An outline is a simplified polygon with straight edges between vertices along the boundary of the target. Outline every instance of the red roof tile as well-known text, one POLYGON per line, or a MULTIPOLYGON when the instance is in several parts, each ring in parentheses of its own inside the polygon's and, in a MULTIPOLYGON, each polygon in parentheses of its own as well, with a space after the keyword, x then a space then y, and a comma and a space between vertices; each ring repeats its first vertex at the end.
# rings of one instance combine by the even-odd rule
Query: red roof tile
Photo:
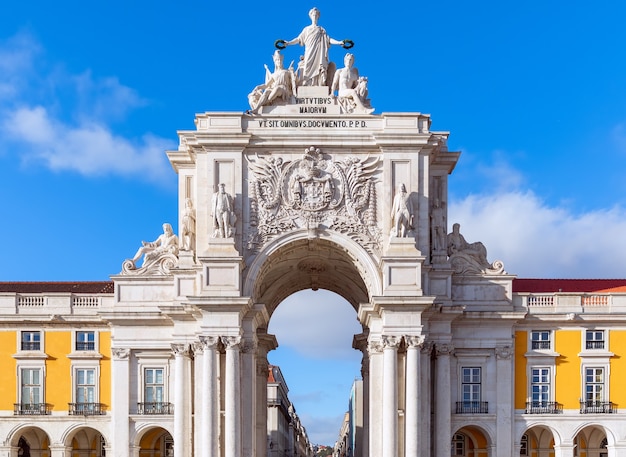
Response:
POLYGON ((575 292, 599 292, 622 287, 626 287, 626 279, 537 279, 517 278, 513 280, 513 292, 517 293, 521 292, 536 293, 575 292))
POLYGON ((91 282, 0 282, 0 293, 21 293, 25 294, 54 293, 110 294, 114 292, 114 286, 112 281, 95 281, 91 282))

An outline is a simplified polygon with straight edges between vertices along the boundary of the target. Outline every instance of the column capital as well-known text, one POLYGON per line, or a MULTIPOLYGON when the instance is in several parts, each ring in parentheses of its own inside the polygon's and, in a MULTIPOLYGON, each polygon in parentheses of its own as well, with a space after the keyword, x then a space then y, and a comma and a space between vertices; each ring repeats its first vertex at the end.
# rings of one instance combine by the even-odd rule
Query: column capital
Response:
POLYGON ((411 348, 422 349, 425 343, 425 336, 421 335, 405 335, 404 338, 407 348, 411 348))
POLYGON ((377 340, 372 340, 367 343, 367 350, 369 355, 381 353, 383 349, 383 345, 381 341, 377 340))
POLYGON ((130 355, 131 350, 128 348, 111 348, 111 352, 114 360, 128 360, 130 355))
POLYGON ((172 352, 173 352, 175 356, 181 356, 188 357, 190 354, 190 349, 189 344, 183 343, 172 343, 171 346, 172 352))
POLYGON ((496 346, 495 351, 496 358, 499 360, 508 360, 512 358, 513 354, 513 350, 511 346, 509 345, 504 345, 502 346, 496 346))
POLYGON ((216 336, 200 336, 199 338, 200 342, 203 346, 204 351, 205 350, 213 350, 217 349, 217 347, 220 341, 220 338, 216 336))
POLYGON ((388 348, 393 349, 397 349, 399 346, 401 342, 402 338, 398 336, 390 335, 382 335, 382 339, 383 349, 387 349, 388 348))
POLYGON ((436 344, 435 347, 436 355, 449 356, 454 354, 454 346, 450 343, 444 343, 440 344, 436 344))
POLYGON ((221 336, 220 338, 222 343, 228 351, 228 349, 237 349, 240 344, 242 340, 241 336, 221 336))

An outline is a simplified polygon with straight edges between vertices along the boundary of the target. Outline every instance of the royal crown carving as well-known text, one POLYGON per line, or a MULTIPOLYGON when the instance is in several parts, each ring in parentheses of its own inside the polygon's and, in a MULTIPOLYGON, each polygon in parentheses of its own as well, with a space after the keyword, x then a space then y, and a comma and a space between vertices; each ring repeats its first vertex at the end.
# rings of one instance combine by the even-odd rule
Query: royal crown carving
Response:
POLYGON ((341 160, 335 160, 312 145, 306 149, 301 159, 286 161, 277 156, 261 157, 257 155, 254 160, 248 158, 251 174, 250 181, 251 211, 250 220, 251 230, 248 236, 247 249, 255 253, 273 238, 283 233, 303 228, 312 231, 331 229, 349 236, 372 253, 377 253, 381 250, 382 232, 377 224, 376 209, 376 181, 374 176, 378 170, 380 161, 378 157, 361 158, 349 155, 341 160))

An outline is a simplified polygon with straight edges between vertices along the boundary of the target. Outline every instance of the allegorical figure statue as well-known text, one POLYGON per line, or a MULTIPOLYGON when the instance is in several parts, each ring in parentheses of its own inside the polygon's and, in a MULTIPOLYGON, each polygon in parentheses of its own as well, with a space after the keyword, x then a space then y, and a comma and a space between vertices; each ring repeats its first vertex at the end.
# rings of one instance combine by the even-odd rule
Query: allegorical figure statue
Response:
POLYGON ((215 230, 214 233, 214 238, 228 238, 234 236, 234 225, 236 221, 236 216, 234 212, 234 207, 232 198, 225 190, 225 184, 221 183, 218 187, 218 191, 213 195, 212 202, 212 212, 215 230))
POLYGON ((299 66, 302 72, 300 76, 300 84, 307 86, 322 86, 327 84, 326 78, 329 61, 328 56, 328 50, 331 45, 345 45, 344 41, 335 40, 328 35, 323 27, 317 25, 320 15, 320 11, 316 8, 312 8, 308 13, 312 23, 303 29, 301 33, 295 38, 289 41, 285 42, 286 46, 297 44, 305 47, 305 52, 303 62, 299 66))
POLYGON ((392 208, 392 235, 399 237, 408 237, 411 230, 412 232, 414 214, 413 205, 410 196, 407 192, 404 184, 401 184, 394 198, 392 208))
POLYGON ((136 262, 144 255, 143 266, 145 266, 168 254, 176 256, 178 255, 178 237, 173 232, 172 226, 168 223, 163 223, 163 233, 155 241, 151 242, 142 241, 142 246, 137 251, 135 255, 131 260, 132 264, 136 267, 136 262))
POLYGON ((480 242, 468 243, 460 232, 460 224, 456 222, 453 226, 453 230, 447 237, 447 243, 448 255, 451 257, 456 254, 462 254, 467 256, 483 267, 490 268, 491 266, 487 259, 487 252, 485 246, 480 242))
POLYGON ((273 59, 275 67, 274 72, 270 73, 266 65, 266 80, 265 84, 257 85, 248 96, 248 100, 253 112, 258 112, 260 107, 271 104, 275 100, 279 98, 287 102, 296 92, 296 76, 292 66, 287 69, 283 69, 283 57, 279 50, 276 50, 273 55, 273 59))
POLYGON ((438 251, 446 250, 446 242, 447 238, 446 233, 445 208, 445 204, 438 199, 435 199, 435 202, 431 211, 431 234, 433 246, 433 250, 438 251))
POLYGON ((358 112, 370 113, 374 111, 369 104, 367 97, 367 79, 359 76, 358 69, 353 66, 354 62, 354 55, 348 52, 344 58, 344 67, 336 72, 334 76, 331 88, 332 94, 336 91, 339 101, 347 112, 359 111, 358 112))
POLYGON ((195 250, 195 230, 196 224, 195 215, 195 211, 193 207, 193 203, 191 199, 187 198, 185 202, 185 208, 182 220, 181 247, 182 250, 195 250))

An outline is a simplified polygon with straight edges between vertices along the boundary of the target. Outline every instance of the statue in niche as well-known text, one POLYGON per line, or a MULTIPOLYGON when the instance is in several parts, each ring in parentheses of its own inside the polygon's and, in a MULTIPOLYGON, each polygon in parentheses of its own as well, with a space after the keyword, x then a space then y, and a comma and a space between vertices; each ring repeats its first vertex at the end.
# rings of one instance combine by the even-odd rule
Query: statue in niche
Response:
POLYGON ((312 23, 303 29, 301 33, 295 38, 289 41, 278 40, 277 44, 282 43, 283 47, 291 45, 298 44, 305 47, 304 59, 299 66, 301 70, 298 83, 305 86, 322 86, 327 85, 327 77, 329 70, 328 50, 331 45, 341 45, 345 48, 352 47, 352 43, 348 40, 335 40, 328 35, 323 27, 317 25, 320 15, 320 10, 314 7, 308 12, 312 23))
POLYGON ((188 197, 185 202, 185 208, 182 220, 181 247, 181 249, 186 251, 195 250, 195 232, 196 228, 195 211, 193 207, 193 201, 188 197))
POLYGON ((142 245, 137 251, 135 255, 132 259, 126 260, 123 264, 123 273, 151 273, 168 274, 170 268, 175 265, 178 259, 179 247, 178 237, 174 233, 171 224, 165 222, 162 227, 164 232, 154 241, 150 242, 142 241, 142 245), (138 269, 136 263, 143 255, 143 261, 142 266, 138 269))
POLYGON ((453 226, 453 231, 447 235, 447 251, 453 268, 456 273, 474 273, 497 274, 504 273, 504 264, 500 261, 495 261, 491 264, 487 259, 487 252, 485 246, 480 242, 468 243, 460 232, 460 224, 456 222, 453 226))
POLYGON ((413 231, 413 225, 414 213, 413 204, 409 194, 407 193, 405 185, 401 184, 393 200, 392 209, 392 236, 401 237, 407 237, 414 236, 413 231))
POLYGON ((446 232, 445 209, 445 203, 436 198, 431 211, 431 233, 433 246, 433 250, 438 251, 446 250, 446 245, 447 237, 446 232))
POLYGON ((334 92, 337 91, 338 100, 344 111, 348 113, 371 113, 375 110, 371 107, 367 96, 368 92, 367 85, 367 78, 363 77, 359 77, 358 69, 353 66, 354 62, 354 55, 348 52, 344 58, 344 67, 335 73, 331 88, 331 92, 334 97, 334 92))
POLYGON ((212 202, 212 212, 215 230, 213 236, 215 238, 229 238, 234 236, 236 217, 234 210, 233 200, 230 194, 225 191, 225 184, 221 183, 218 187, 218 191, 213 195, 212 202))
POLYGON ((273 59, 275 67, 274 72, 270 73, 266 65, 266 80, 265 84, 257 85, 248 96, 248 100, 254 114, 263 106, 271 104, 279 98, 287 103, 296 93, 296 76, 293 67, 293 61, 288 69, 283 69, 283 57, 279 50, 276 50, 273 55, 273 59))

